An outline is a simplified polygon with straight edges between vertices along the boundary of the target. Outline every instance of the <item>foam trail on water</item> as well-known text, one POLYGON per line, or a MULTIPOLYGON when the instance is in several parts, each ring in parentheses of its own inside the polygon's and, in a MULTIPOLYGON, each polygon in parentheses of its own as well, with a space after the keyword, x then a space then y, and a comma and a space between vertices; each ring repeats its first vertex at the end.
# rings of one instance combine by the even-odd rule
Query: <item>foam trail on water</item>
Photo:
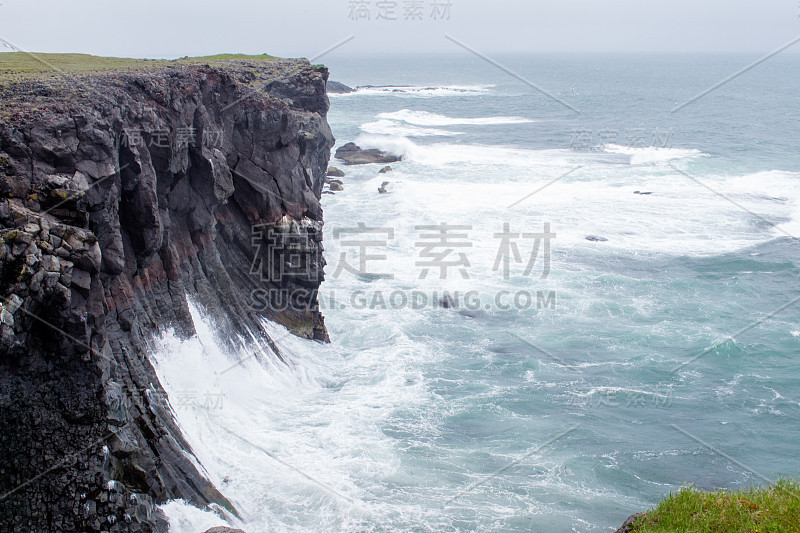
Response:
POLYGON ((672 160, 703 156, 704 155, 700 150, 694 149, 685 149, 669 147, 633 147, 610 144, 605 147, 605 153, 612 153, 625 154, 631 156, 630 160, 632 164, 653 164, 672 160))
POLYGON ((505 116, 474 118, 460 118, 450 117, 435 113, 423 111, 413 111, 408 109, 404 109, 396 112, 379 113, 378 118, 391 120, 402 121, 411 124, 421 126, 439 126, 462 125, 503 125, 529 123, 534 121, 526 118, 511 116, 505 116))
POLYGON ((495 85, 450 85, 446 86, 364 86, 356 88, 355 92, 349 93, 332 94, 329 96, 341 97, 364 96, 387 96, 410 97, 440 97, 461 96, 478 95, 485 94, 495 85))
POLYGON ((505 168, 512 167, 538 168, 560 167, 596 165, 652 166, 678 160, 688 160, 706 155, 701 151, 694 149, 668 148, 634 148, 609 146, 605 152, 595 152, 583 153, 566 148, 560 149, 535 149, 473 144, 457 144, 444 142, 424 145, 416 143, 404 135, 396 135, 388 128, 383 131, 366 132, 359 135, 354 141, 363 148, 375 148, 395 154, 404 156, 404 159, 427 165, 436 166, 455 164, 470 164, 488 166, 492 174, 502 173, 505 168))
MULTIPOLYGON (((408 138, 362 134, 357 141, 362 147, 373 147, 403 155, 403 161, 395 166, 395 194, 390 201, 397 211, 414 220, 436 213, 439 219, 471 224, 477 228, 489 224, 499 228, 503 222, 521 217, 520 223, 535 224, 543 217, 558 228, 558 245, 586 246, 586 235, 599 235, 609 239, 597 247, 671 254, 704 255, 732 252, 788 234, 800 235, 800 176, 796 173, 779 171, 726 175, 706 169, 708 157, 699 150, 687 148, 618 149, 630 153, 638 164, 608 164, 620 154, 581 153, 566 149, 537 150, 496 146, 462 145, 451 143, 418 144, 408 138), (731 203, 674 169, 685 168, 701 182, 729 198, 731 203), (536 195, 508 213, 497 207, 511 205, 528 194, 543 187, 536 195), (577 167, 581 167, 562 181, 557 178, 577 167)), ((405 264, 406 249, 391 264, 405 264)), ((366 194, 381 183, 379 177, 366 194)), ((357 205, 369 205, 366 197, 357 205)))
POLYGON ((450 131, 433 128, 421 127, 405 124, 392 120, 384 120, 386 119, 363 124, 360 128, 363 132, 372 134, 415 137, 440 136, 449 136, 462 135, 462 132, 450 131))
POLYGON ((404 136, 361 134, 354 141, 363 148, 376 148, 391 153, 404 156, 404 159, 427 165, 438 166, 459 163, 468 163, 477 165, 528 166, 535 164, 550 166, 554 164, 565 165, 563 157, 572 158, 576 157, 568 150, 534 150, 517 148, 464 144, 437 143, 428 145, 420 145, 404 136))

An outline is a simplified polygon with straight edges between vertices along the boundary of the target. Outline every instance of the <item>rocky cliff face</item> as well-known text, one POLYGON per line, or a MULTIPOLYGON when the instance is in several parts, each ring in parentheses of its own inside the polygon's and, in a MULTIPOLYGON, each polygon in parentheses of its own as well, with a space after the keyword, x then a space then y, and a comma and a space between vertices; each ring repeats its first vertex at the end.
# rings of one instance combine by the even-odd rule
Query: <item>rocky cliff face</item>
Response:
POLYGON ((326 70, 303 61, 237 61, 215 66, 187 64, 79 75, 67 79, 23 80, 0 89, 0 413, 0 531, 163 531, 166 526, 153 504, 180 497, 199 506, 217 506, 235 514, 235 508, 197 470, 191 451, 175 424, 165 396, 148 358, 153 338, 169 327, 184 338, 194 333, 187 297, 209 310, 231 345, 252 335, 274 346, 259 324, 264 317, 282 323, 297 335, 325 342, 327 335, 315 298, 322 275, 320 194, 333 140, 327 122, 326 70))

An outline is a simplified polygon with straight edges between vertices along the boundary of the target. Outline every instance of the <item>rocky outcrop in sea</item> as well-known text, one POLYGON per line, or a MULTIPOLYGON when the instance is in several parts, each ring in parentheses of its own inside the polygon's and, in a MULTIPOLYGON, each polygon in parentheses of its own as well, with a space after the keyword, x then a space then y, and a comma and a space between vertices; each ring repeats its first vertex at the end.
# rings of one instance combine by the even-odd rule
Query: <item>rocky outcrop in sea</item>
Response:
POLYGON ((354 143, 350 142, 335 150, 335 158, 341 160, 347 165, 359 165, 375 163, 385 164, 400 161, 403 157, 376 149, 363 149, 354 143))
POLYGON ((346 94, 354 92, 356 90, 340 82, 329 80, 327 83, 327 92, 337 94, 346 94))

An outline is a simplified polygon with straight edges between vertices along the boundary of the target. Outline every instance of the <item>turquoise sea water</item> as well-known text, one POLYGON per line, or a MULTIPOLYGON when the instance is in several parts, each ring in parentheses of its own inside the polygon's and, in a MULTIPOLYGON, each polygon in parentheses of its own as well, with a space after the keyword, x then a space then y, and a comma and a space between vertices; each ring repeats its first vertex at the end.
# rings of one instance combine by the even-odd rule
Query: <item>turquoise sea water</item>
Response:
MULTIPOLYGON (((344 191, 324 196, 327 278, 319 292, 333 343, 323 346, 273 332, 293 359, 290 369, 264 359, 220 375, 231 356, 215 346, 212 326, 195 310, 200 337, 186 343, 167 337, 155 358, 159 374, 171 398, 200 380, 225 395, 219 409, 175 409, 178 419, 209 475, 242 511, 245 531, 613 531, 626 518, 688 482, 705 489, 744 487, 800 472, 798 447, 800 324, 798 241, 800 234, 800 93, 800 56, 779 55, 678 111, 670 111, 755 59, 735 56, 679 57, 498 57, 502 64, 576 109, 578 113, 480 59, 465 57, 330 60, 331 78, 351 85, 391 86, 332 96, 329 121, 339 146, 350 141, 403 154, 391 173, 377 174, 382 165, 345 167, 344 191), (421 280, 426 228, 444 223, 461 227, 462 244, 449 258, 464 252, 466 279, 456 265, 441 280, 436 266, 421 280), (535 239, 518 238, 519 261, 511 254, 495 268, 504 225, 518 234, 552 232, 549 262, 542 246, 530 273, 524 273, 535 239), (444 292, 470 297, 451 309, 436 305, 444 292), (360 273, 338 268, 345 259, 356 271, 365 252, 370 255, 360 273), (380 232, 355 236, 359 224, 380 232), (383 181, 390 181, 390 194, 376 191, 383 181)), ((165 507, 176 532, 220 522, 176 502, 165 507)))

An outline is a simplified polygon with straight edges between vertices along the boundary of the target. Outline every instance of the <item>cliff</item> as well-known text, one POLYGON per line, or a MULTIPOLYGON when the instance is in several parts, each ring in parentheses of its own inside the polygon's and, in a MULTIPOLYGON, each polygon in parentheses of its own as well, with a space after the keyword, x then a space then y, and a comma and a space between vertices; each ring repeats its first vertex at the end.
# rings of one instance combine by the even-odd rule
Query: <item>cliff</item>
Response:
POLYGON ((183 338, 194 333, 187 297, 209 311, 232 346, 253 335, 279 352, 260 324, 265 317, 283 324, 297 335, 326 342, 327 334, 315 295, 322 277, 320 197, 333 139, 327 123, 326 69, 301 60, 233 56, 167 61, 132 61, 73 56, 42 56, 35 62, 19 54, 0 54, 0 325, 0 531, 163 531, 167 527, 154 505, 179 497, 201 507, 217 506, 235 514, 233 505, 199 472, 189 446, 178 429, 149 359, 153 339, 168 328, 183 338))

